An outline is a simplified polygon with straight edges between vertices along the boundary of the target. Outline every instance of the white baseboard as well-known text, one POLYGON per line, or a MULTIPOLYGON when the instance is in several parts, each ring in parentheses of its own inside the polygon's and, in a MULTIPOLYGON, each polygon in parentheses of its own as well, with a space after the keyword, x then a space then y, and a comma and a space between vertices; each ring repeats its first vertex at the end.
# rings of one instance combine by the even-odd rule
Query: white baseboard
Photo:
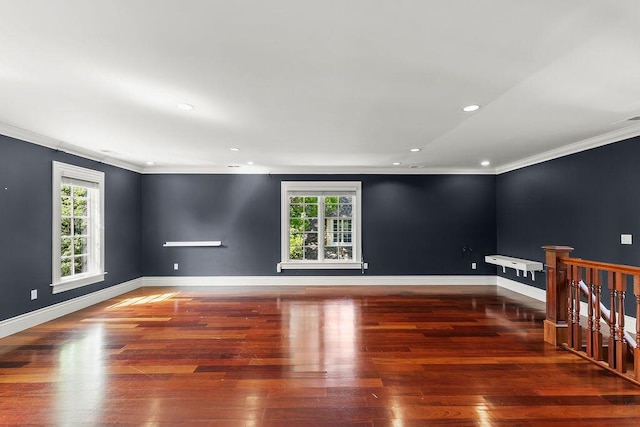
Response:
POLYGON ((65 315, 82 309, 109 299, 114 297, 141 287, 142 281, 140 277, 108 288, 50 306, 1 321, 0 322, 0 338, 4 337, 65 315))
POLYGON ((277 276, 205 276, 201 277, 189 276, 170 276, 142 277, 142 286, 260 286, 326 286, 391 285, 477 285, 496 285, 496 276, 371 276, 367 275, 349 276, 288 276, 281 275, 277 276))
MULTIPOLYGON (((543 302, 546 302, 546 290, 541 289, 514 281, 497 275, 497 286, 503 288, 522 294, 543 302)), ((634 334, 636 331, 636 318, 631 316, 625 315, 625 330, 630 333, 634 334)), ((581 315, 584 316, 588 313, 588 306, 585 302, 581 302, 580 307, 581 315)))

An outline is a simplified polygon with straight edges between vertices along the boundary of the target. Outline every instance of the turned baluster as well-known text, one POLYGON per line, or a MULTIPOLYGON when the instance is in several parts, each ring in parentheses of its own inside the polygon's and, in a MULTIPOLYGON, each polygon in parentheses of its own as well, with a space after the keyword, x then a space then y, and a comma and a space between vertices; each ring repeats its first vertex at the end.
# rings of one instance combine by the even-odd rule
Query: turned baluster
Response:
POLYGON ((581 292, 579 284, 581 280, 581 268, 575 265, 572 267, 573 273, 573 280, 572 284, 573 294, 573 324, 572 322, 573 330, 573 349, 577 351, 582 350, 582 334, 580 322, 580 298, 581 292))
POLYGON ((567 334, 567 343, 569 347, 574 348, 574 327, 573 329, 575 311, 573 301, 574 301, 575 279, 575 266, 568 266, 567 271, 568 292, 567 293, 567 316, 566 314, 568 327, 567 334))
POLYGON ((634 369, 635 379, 640 381, 640 276, 634 274, 634 293, 636 300, 636 344, 637 344, 634 350, 634 369))
POLYGON ((615 320, 616 306, 615 308, 616 300, 615 279, 614 272, 610 271, 608 273, 608 284, 610 292, 610 314, 608 324, 609 328, 608 351, 608 361, 609 367, 614 368, 615 366, 615 352, 616 330, 616 324, 615 320))
POLYGON ((603 360, 603 342, 601 330, 601 317, 602 315, 600 306, 601 298, 601 291, 600 274, 599 270, 594 270, 592 278, 595 297, 595 302, 593 303, 594 315, 594 326, 592 342, 593 348, 593 353, 592 357, 596 360, 603 360))
POLYGON ((617 300, 617 313, 618 319, 617 323, 616 350, 615 348, 616 356, 616 369, 620 372, 626 372, 626 366, 627 344, 624 334, 625 320, 625 313, 624 302, 626 290, 626 275, 622 273, 616 273, 617 278, 616 282, 617 300))
POLYGON ((586 342, 586 351, 588 357, 593 357, 593 341, 592 343, 593 335, 593 285, 591 281, 591 275, 593 271, 588 266, 584 270, 584 280, 587 285, 587 333, 585 338, 586 342))

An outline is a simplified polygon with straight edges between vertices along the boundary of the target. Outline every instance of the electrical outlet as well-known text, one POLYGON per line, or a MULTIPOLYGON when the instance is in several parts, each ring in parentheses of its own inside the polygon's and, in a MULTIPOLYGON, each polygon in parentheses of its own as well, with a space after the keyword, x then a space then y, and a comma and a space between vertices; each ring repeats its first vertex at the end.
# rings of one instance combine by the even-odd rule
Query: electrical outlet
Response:
POLYGON ((32 291, 31 289, 31 295, 30 293, 31 300, 36 300, 38 296, 37 289, 33 289, 32 291))
POLYGON ((173 265, 174 270, 178 270, 179 266, 178 267, 178 263, 174 263, 174 267, 173 265))
POLYGON ((632 235, 630 234, 621 234, 621 244, 627 245, 631 245, 632 243, 632 235))
POLYGON ((474 262, 472 264, 471 262, 471 267, 474 271, 477 267, 477 264, 474 262))

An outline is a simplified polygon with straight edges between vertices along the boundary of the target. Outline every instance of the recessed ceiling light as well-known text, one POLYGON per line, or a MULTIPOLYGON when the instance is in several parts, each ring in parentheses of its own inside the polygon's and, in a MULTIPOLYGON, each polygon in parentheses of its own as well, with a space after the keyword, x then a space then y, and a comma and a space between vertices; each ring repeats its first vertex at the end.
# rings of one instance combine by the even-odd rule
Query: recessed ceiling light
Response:
POLYGON ((254 165, 254 162, 253 161, 249 161, 248 160, 247 165, 254 165))
POLYGON ((241 149, 233 147, 229 149, 231 150, 229 151, 237 152, 241 151, 239 150, 241 149))
POLYGON ((421 148, 411 148, 410 151, 413 152, 420 152, 421 150, 421 148))
POLYGON ((481 108, 479 107, 481 106, 473 104, 475 105, 469 105, 463 108, 462 110, 465 112, 472 112, 477 110, 481 108))
POLYGON ((401 165, 401 162, 393 162, 392 164, 395 166, 401 165))
POLYGON ((147 160, 146 165, 151 166, 155 165, 155 162, 151 161, 148 161, 147 160))
POLYGON ((176 105, 177 108, 186 111, 190 111, 194 109, 195 108, 193 105, 185 103, 180 103, 176 105))
POLYGON ((491 161, 485 160, 481 162, 481 165, 486 167, 487 166, 491 165, 490 164, 490 162, 491 161))

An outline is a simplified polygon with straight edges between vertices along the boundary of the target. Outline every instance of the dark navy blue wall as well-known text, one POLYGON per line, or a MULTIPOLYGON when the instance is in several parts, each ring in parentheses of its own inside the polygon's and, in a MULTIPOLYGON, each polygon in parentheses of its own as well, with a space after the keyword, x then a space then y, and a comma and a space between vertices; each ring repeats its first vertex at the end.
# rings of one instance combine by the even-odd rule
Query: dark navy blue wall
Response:
MULTIPOLYGON (((497 179, 497 246, 500 254, 536 260, 544 262, 543 245, 567 245, 575 248, 572 256, 605 262, 634 265, 640 265, 640 171, 638 164, 640 158, 640 137, 567 156, 499 175, 497 179), (633 245, 620 245, 620 234, 632 234, 634 239, 633 245)), ((544 289, 545 281, 542 275, 535 282, 516 277, 512 270, 505 274, 499 268, 497 274, 544 289)))
MULTIPOLYGON (((380 275, 439 274, 445 275, 476 274, 493 274, 494 269, 482 262, 483 256, 496 251, 495 176, 481 175, 198 175, 144 175, 142 179, 143 215, 143 272, 144 276, 276 275, 276 263, 280 261, 280 183, 284 180, 362 180, 363 252, 365 261, 369 263, 367 274, 380 275), (223 240, 222 248, 163 248, 163 242, 177 240, 223 240), (478 270, 471 270, 471 262, 478 262, 478 270), (179 271, 173 271, 173 263, 179 263, 179 271)), ((360 274, 359 271, 289 271, 280 274, 360 274)))
POLYGON ((140 233, 141 213, 141 178, 139 174, 0 135, 0 320, 6 319, 127 281, 141 276, 141 237, 140 233), (59 161, 105 172, 105 260, 107 275, 104 282, 53 295, 51 291, 52 199, 52 161, 59 161), (38 289, 38 300, 30 301, 30 289, 38 289))

